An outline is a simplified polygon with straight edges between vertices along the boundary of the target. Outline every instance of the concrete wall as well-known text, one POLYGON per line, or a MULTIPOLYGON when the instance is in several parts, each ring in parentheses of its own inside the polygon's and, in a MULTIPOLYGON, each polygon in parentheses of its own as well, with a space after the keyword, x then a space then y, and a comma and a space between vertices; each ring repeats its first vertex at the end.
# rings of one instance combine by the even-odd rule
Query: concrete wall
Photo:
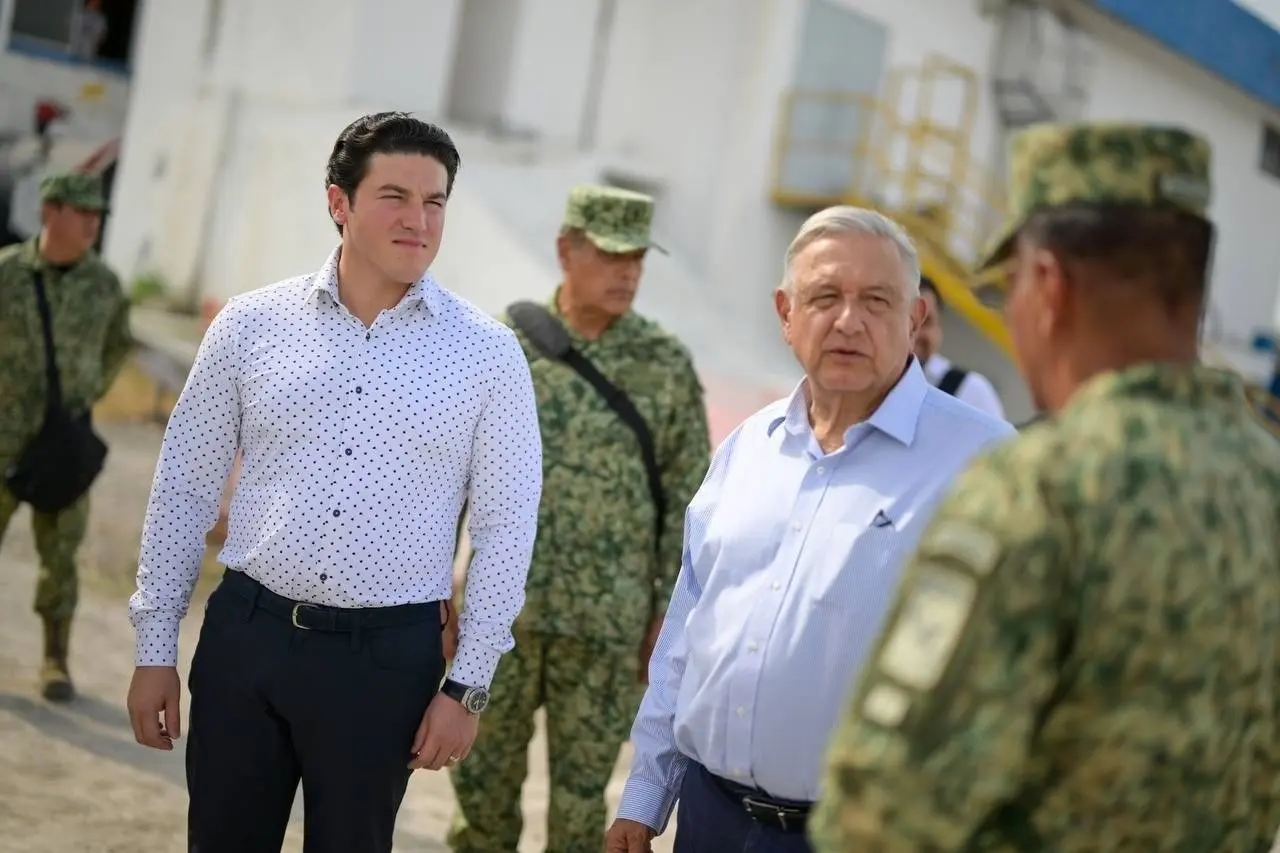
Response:
POLYGON ((320 264, 335 238, 324 212, 323 165, 340 130, 361 113, 381 109, 404 109, 434 115, 443 112, 453 61, 460 6, 459 0, 362 0, 361 4, 342 0, 223 0, 221 19, 210 22, 208 0, 170 0, 145 4, 136 73, 116 198, 118 213, 107 236, 107 257, 127 274, 153 269, 167 278, 174 292, 217 299, 320 264))
MULTIPOLYGON (((651 0, 615 3, 612 28, 599 27, 604 0, 376 0, 377 14, 353 0, 228 0, 214 48, 207 59, 201 52, 207 0, 148 2, 109 253, 126 272, 149 264, 217 298, 317 266, 335 239, 325 214, 320 174, 332 140, 344 123, 367 109, 395 106, 501 125, 538 140, 526 153, 530 165, 551 151, 573 151, 597 97, 599 107, 590 175, 637 182, 658 195, 656 230, 678 259, 680 288, 700 312, 720 312, 738 340, 756 341, 771 364, 786 362, 769 301, 786 244, 807 211, 780 209, 768 200, 779 104, 793 77, 805 0, 651 0), (307 39, 294 38, 299 19, 308 22, 307 39)), ((1275 313, 1280 244, 1269 238, 1280 213, 1280 189, 1257 171, 1260 108, 1187 64, 1096 16, 1085 21, 1099 36, 1098 57, 1087 115, 1187 122, 1214 137, 1219 190, 1214 212, 1222 226, 1214 299, 1221 324, 1236 336, 1275 313)), ((558 210, 564 187, 544 188, 521 200, 518 181, 474 197, 488 163, 469 141, 440 266, 482 302, 502 302, 489 294, 540 288, 554 271, 544 259, 531 263, 500 225, 520 206, 558 210), (486 234, 506 249, 487 254, 486 234)), ((888 28, 887 69, 916 65, 936 51, 983 74, 992 65, 997 22, 979 16, 971 0, 834 0, 888 28)), ((1026 397, 1012 364, 949 317, 947 354, 993 378, 1015 418, 1027 412, 1026 397)), ((982 85, 971 149, 978 160, 993 160, 1001 141, 989 85, 982 85)))

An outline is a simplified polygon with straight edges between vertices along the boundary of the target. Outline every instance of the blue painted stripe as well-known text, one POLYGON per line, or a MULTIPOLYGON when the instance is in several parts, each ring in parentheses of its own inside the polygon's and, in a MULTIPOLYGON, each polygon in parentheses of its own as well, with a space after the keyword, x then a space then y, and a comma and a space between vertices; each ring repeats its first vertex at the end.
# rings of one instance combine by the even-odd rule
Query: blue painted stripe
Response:
POLYGON ((1245 8, 1229 0, 1091 0, 1094 4, 1132 28, 1141 32, 1269 106, 1280 110, 1280 32, 1245 8))

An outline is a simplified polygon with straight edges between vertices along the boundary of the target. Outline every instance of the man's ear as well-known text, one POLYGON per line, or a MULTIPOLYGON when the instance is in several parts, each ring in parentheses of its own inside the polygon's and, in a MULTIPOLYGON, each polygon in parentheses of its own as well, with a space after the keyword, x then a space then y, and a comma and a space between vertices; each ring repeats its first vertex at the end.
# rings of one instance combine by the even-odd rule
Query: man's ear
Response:
POLYGON ((1056 255, 1045 249, 1035 249, 1032 259, 1032 280, 1034 296, 1039 303, 1037 333, 1047 339, 1067 321, 1074 307, 1074 296, 1068 271, 1056 255))
POLYGON ((927 300, 920 296, 916 296, 913 300, 909 310, 910 324, 910 333, 913 340, 920 330, 927 318, 930 308, 927 300))
POLYGON ((775 310, 780 321, 784 339, 790 341, 792 302, 791 295, 781 286, 774 291, 774 300, 775 310))
POLYGON ((562 270, 567 270, 570 262, 571 254, 574 248, 575 241, 573 235, 562 233, 557 236, 556 245, 557 257, 562 270))
POLYGON ((334 223, 341 226, 346 223, 350 207, 350 202, 346 193, 338 185, 330 184, 326 190, 329 214, 334 223))

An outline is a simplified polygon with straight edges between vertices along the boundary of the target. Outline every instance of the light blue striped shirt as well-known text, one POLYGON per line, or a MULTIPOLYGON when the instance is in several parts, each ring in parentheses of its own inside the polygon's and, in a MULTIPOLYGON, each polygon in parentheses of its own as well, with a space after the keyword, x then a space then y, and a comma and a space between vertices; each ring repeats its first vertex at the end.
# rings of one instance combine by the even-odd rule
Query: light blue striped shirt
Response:
POLYGON ((842 448, 824 455, 809 425, 804 386, 746 419, 722 444, 686 515, 683 565, 650 666, 650 683, 631 733, 635 756, 618 815, 663 831, 672 812, 688 761, 700 762, 712 773, 785 799, 815 801, 825 747, 891 602, 902 565, 952 478, 982 449, 1015 433, 1012 427, 932 387, 914 359, 900 381, 868 420, 847 430, 842 448))

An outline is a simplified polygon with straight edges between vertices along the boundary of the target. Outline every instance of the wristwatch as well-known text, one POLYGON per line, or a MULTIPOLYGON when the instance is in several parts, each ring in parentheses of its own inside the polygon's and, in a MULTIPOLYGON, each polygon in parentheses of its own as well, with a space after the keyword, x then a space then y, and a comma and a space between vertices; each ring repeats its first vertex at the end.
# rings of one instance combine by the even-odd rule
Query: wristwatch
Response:
POLYGON ((487 707, 489 700, 489 692, 484 688, 464 685, 446 677, 440 689, 440 693, 460 703, 469 714, 478 715, 487 707))

